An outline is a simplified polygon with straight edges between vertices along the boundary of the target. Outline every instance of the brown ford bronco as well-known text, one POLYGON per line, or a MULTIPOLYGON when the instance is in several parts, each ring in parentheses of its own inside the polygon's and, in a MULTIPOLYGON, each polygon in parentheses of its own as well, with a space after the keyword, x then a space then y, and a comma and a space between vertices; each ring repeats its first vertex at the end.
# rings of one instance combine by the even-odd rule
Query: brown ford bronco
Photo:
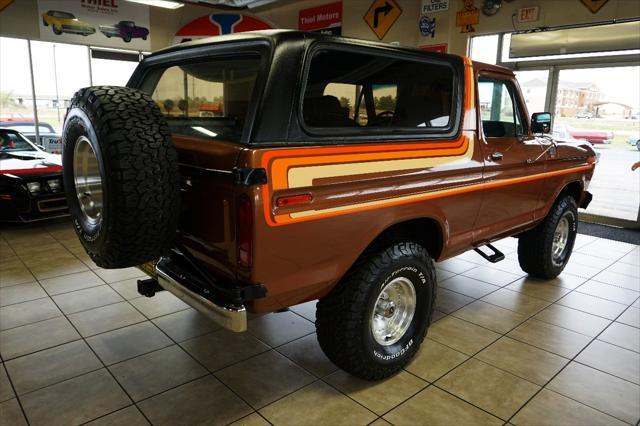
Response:
POLYGON ((75 228, 90 257, 102 268, 117 268, 140 265, 151 277, 138 283, 139 291, 148 296, 166 289, 230 330, 245 331, 247 312, 271 312, 317 298, 316 328, 319 345, 336 365, 361 378, 378 379, 394 374, 414 356, 427 332, 436 295, 435 263, 474 248, 491 263, 505 258, 490 242, 509 236, 519 238, 518 258, 523 271, 546 280, 557 276, 568 262, 576 236, 577 206, 586 207, 591 197, 587 190, 597 158, 590 144, 557 143, 549 137, 551 114, 535 113, 530 120, 513 72, 453 55, 436 54, 364 41, 290 31, 269 31, 217 37, 169 47, 144 59, 125 87, 93 87, 80 90, 73 99, 64 124, 64 181, 75 228), (219 105, 217 116, 200 114, 203 105, 219 105))

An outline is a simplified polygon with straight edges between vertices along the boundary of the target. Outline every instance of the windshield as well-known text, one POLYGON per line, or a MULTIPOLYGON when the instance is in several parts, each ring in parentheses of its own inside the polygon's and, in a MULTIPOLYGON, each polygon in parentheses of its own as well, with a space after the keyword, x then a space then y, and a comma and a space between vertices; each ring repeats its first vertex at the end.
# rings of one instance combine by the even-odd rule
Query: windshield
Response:
POLYGON ((255 53, 240 57, 223 58, 158 69, 147 75, 141 87, 150 94, 166 118, 172 133, 206 139, 219 139, 227 141, 239 142, 246 124, 248 112, 251 104, 255 84, 260 67, 260 56, 255 53))
POLYGON ((37 151, 36 147, 30 143, 30 141, 23 136, 17 132, 4 130, 0 130, 0 152, 28 151, 37 151))
POLYGON ((55 11, 53 16, 60 18, 67 19, 75 19, 75 16, 72 14, 67 12, 59 11, 55 11))

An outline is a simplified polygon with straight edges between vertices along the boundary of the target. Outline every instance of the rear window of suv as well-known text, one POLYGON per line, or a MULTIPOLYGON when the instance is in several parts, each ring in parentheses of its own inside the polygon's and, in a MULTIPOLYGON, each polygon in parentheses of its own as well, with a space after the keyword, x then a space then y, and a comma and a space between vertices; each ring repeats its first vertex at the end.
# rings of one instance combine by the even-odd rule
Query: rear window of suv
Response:
POLYGON ((190 136, 206 139, 218 139, 235 142, 240 141, 246 124, 256 81, 260 69, 261 59, 258 54, 239 57, 225 57, 201 62, 184 64, 156 69, 146 76, 143 87, 151 96, 165 116, 173 134, 190 136))
POLYGON ((453 128, 456 112, 457 96, 455 70, 446 61, 407 59, 375 53, 361 53, 349 50, 319 49, 313 53, 309 66, 302 104, 302 115, 305 126, 313 133, 335 132, 345 134, 358 134, 370 131, 377 133, 413 132, 446 133, 453 128))

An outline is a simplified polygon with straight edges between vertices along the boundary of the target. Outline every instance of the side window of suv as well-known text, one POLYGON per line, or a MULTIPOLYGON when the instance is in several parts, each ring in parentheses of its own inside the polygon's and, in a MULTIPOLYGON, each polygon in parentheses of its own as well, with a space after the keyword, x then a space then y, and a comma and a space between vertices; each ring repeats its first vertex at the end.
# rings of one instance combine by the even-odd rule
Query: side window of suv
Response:
POLYGON ((478 83, 479 99, 483 129, 485 137, 515 137, 523 134, 524 131, 520 114, 511 89, 509 87, 505 81, 481 77, 478 83))
POLYGON ((324 128, 340 128, 346 133, 362 132, 368 129, 412 130, 431 129, 442 131, 448 130, 453 126, 454 106, 454 69, 445 63, 389 57, 379 54, 370 54, 334 49, 319 49, 314 53, 310 63, 302 106, 304 124, 320 134, 324 128))

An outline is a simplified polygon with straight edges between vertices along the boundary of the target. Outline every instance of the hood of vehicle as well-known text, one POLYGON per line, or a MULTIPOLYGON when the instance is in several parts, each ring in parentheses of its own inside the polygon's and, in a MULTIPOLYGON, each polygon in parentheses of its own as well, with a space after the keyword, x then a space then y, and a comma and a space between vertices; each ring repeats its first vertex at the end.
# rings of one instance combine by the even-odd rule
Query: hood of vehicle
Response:
POLYGON ((557 143, 558 158, 588 157, 595 156, 595 151, 592 144, 586 140, 568 139, 556 138, 555 140, 557 143))
POLYGON ((60 172, 62 168, 61 156, 39 151, 16 151, 10 155, 0 152, 0 174, 10 174, 18 176, 26 175, 60 172))

